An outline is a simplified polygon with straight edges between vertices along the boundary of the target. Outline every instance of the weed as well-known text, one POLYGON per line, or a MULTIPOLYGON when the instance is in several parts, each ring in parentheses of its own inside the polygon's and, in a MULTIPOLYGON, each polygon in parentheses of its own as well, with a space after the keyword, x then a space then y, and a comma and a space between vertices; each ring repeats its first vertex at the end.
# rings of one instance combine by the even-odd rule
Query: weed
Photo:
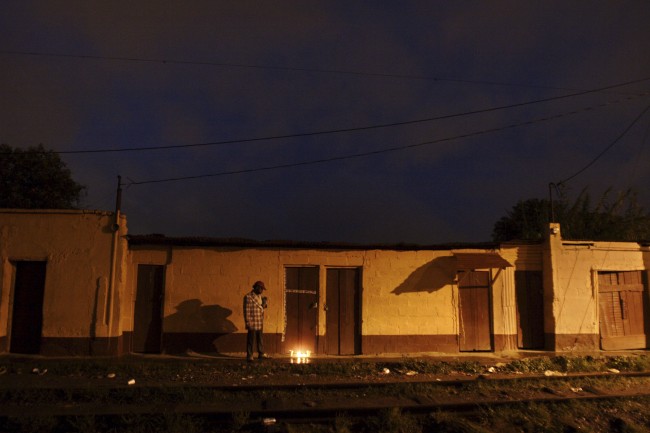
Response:
POLYGON ((54 416, 22 416, 20 417, 12 417, 8 419, 4 431, 10 432, 31 433, 49 432, 54 431, 59 422, 54 416))
POLYGON ((237 412, 232 412, 232 425, 233 431, 239 431, 245 427, 250 421, 250 413, 245 411, 241 411, 237 412))
POLYGON ((650 357, 643 355, 634 357, 630 356, 620 356, 612 357, 608 357, 605 364, 607 368, 613 368, 617 369, 621 371, 645 371, 650 370, 650 357))
POLYGON ((353 426, 352 420, 345 414, 340 413, 335 416, 334 422, 334 433, 351 433, 353 426))
POLYGON ((444 412, 435 412, 430 415, 426 423, 427 431, 443 433, 489 433, 494 430, 489 430, 478 424, 464 418, 460 415, 444 412))
POLYGON ((413 415, 403 413, 399 408, 392 408, 381 411, 378 417, 369 419, 368 424, 371 431, 390 433, 418 433, 422 432, 422 427, 419 420, 413 415))
POLYGON ((99 429, 95 416, 91 415, 86 416, 76 416, 70 417, 66 419, 67 427, 69 427, 65 430, 81 433, 94 433, 100 430, 99 429))
POLYGON ((166 427, 165 432, 174 433, 192 433, 204 431, 202 421, 191 416, 172 413, 164 414, 164 419, 166 427))
POLYGON ((454 370, 458 372, 464 373, 475 374, 482 372, 484 368, 479 362, 473 361, 462 361, 454 364, 454 370))

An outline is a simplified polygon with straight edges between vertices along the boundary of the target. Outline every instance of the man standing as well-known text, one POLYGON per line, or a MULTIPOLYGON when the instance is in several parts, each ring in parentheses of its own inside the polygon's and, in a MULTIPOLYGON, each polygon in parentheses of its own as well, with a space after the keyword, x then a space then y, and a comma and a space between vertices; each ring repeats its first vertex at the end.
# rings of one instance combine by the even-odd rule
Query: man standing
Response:
POLYGON ((267 306, 266 297, 261 296, 266 287, 262 281, 258 281, 254 283, 252 291, 245 295, 244 300, 244 310, 245 326, 247 330, 247 361, 253 361, 253 345, 255 340, 259 359, 269 358, 264 352, 263 341, 263 332, 264 310, 267 306))

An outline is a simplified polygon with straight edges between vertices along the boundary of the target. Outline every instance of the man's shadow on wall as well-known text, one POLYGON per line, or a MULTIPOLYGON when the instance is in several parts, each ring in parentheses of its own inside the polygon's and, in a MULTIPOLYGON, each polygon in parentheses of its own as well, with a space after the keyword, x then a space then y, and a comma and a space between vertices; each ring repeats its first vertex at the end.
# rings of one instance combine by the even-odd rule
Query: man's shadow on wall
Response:
POLYGON ((199 352, 220 352, 218 340, 239 330, 228 318, 232 314, 232 310, 216 304, 212 305, 204 305, 200 299, 190 299, 181 302, 175 308, 177 312, 164 318, 164 331, 163 346, 166 353, 179 353, 191 350, 199 352))
POLYGON ((418 268, 413 272, 399 285, 390 292, 397 295, 408 293, 426 292, 431 293, 451 284, 454 282, 456 275, 456 258, 449 256, 436 258, 418 268))

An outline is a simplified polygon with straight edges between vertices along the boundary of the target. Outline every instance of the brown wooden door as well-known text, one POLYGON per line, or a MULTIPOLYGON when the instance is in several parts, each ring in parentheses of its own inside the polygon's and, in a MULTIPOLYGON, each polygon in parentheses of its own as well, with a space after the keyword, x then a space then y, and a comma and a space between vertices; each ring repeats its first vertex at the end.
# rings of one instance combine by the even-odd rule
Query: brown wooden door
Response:
POLYGON ((490 273, 486 271, 464 271, 459 273, 460 322, 460 351, 488 351, 492 350, 491 338, 490 315, 489 311, 490 301, 489 293, 490 289, 490 273))
POLYGON ((139 353, 160 353, 162 342, 162 331, 165 266, 155 265, 138 265, 137 278, 137 289, 135 305, 133 339, 133 351, 139 353))
POLYGON ((601 345, 603 350, 642 349, 647 348, 646 331, 646 320, 648 308, 647 302, 647 287, 642 280, 642 271, 628 271, 624 272, 599 272, 599 302, 601 345))
POLYGON ((319 285, 318 267, 286 267, 286 286, 285 290, 286 308, 286 326, 284 347, 286 352, 291 351, 309 351, 315 354, 317 349, 319 285))
POLYGON ((545 345, 544 333, 543 298, 542 271, 515 271, 515 280, 518 332, 517 336, 519 349, 543 349, 545 345))
POLYGON ((42 332, 44 291, 46 271, 46 261, 21 261, 15 263, 15 278, 13 303, 11 329, 10 352, 15 353, 36 354, 40 352, 42 332))
POLYGON ((336 269, 327 269, 326 318, 326 333, 327 353, 334 355, 352 355, 361 353, 360 322, 360 294, 359 269, 344 268, 336 269))

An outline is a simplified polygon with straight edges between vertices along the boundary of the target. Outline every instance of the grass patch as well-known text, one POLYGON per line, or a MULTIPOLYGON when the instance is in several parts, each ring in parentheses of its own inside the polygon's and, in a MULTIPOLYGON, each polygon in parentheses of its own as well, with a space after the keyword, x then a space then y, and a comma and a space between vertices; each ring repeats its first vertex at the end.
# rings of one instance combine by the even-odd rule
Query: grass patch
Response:
POLYGON ((543 357, 528 358, 512 361, 500 369, 507 372, 538 373, 543 373, 546 371, 555 371, 569 373, 592 372, 599 372, 606 371, 613 368, 620 371, 631 372, 647 371, 650 370, 650 358, 645 355, 634 355, 630 356, 602 356, 598 357, 588 356, 565 356, 543 357))

